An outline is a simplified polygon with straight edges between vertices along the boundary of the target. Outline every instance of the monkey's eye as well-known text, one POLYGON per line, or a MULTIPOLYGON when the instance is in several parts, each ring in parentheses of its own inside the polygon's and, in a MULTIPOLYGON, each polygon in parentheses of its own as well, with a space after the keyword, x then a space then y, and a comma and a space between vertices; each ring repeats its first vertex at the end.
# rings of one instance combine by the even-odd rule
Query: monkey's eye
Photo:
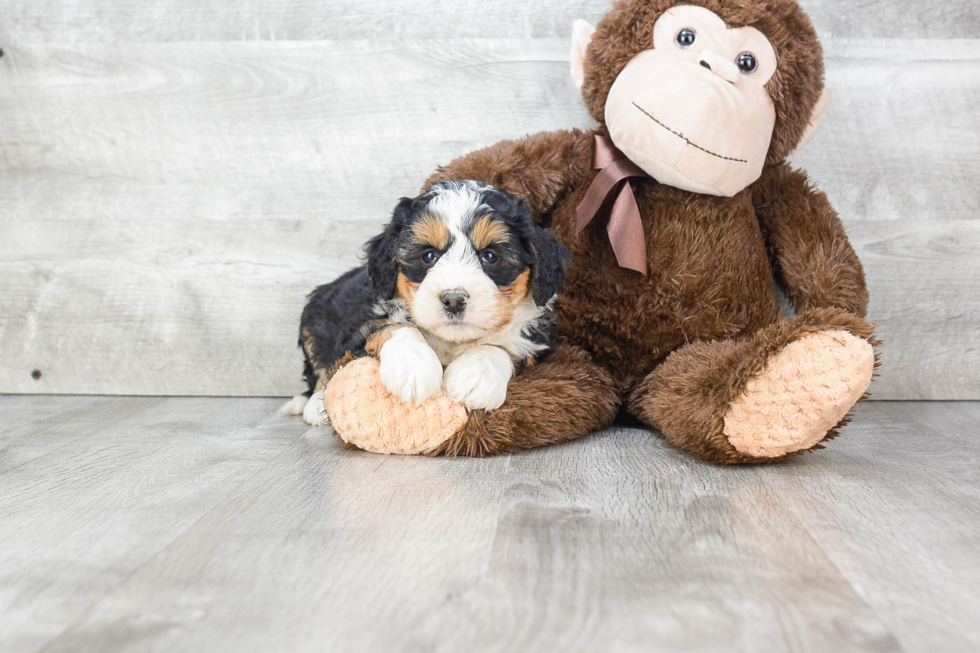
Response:
POLYGON ((493 252, 488 250, 482 253, 480 259, 482 263, 491 264, 495 263, 498 259, 497 255, 493 252))
POLYGON ((757 67, 757 61, 753 54, 747 52, 743 52, 738 57, 736 61, 738 67, 744 74, 749 74, 755 71, 757 67))
POLYGON ((428 250, 423 254, 421 258, 423 263, 430 265, 435 263, 438 258, 438 254, 432 250, 428 250))
POLYGON ((676 35, 676 42, 678 46, 682 48, 689 48, 695 43, 697 36, 695 31, 690 28, 684 28, 676 35))

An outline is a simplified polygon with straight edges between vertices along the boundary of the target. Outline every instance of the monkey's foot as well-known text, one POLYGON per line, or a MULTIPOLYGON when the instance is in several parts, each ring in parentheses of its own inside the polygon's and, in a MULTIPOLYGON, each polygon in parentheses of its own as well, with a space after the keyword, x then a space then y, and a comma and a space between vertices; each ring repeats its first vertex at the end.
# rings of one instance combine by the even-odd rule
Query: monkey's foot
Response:
POLYGON ((738 453, 759 458, 775 458, 810 448, 819 443, 844 417, 865 392, 871 383, 875 361, 873 349, 869 341, 842 330, 825 330, 805 336, 791 343, 771 358, 756 377, 748 381, 743 392, 731 404, 724 418, 724 434, 738 453))
POLYGON ((366 357, 354 360, 336 372, 327 386, 324 397, 324 404, 335 432, 345 442, 358 448, 377 453, 390 454, 424 454, 432 451, 459 431, 466 424, 468 417, 466 410, 442 391, 416 406, 408 404, 389 393, 381 383, 379 363, 375 358, 366 357))

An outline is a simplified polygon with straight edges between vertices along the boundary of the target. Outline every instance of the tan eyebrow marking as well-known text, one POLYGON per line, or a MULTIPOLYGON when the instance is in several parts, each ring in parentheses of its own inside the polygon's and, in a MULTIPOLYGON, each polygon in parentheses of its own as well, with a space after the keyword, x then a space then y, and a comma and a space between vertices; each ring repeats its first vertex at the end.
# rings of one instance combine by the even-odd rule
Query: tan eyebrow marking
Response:
POLYGON ((443 220, 431 214, 424 214, 412 227, 412 240, 418 244, 431 246, 437 250, 442 251, 446 250, 450 243, 451 235, 447 226, 443 220))
POLYGON ((481 217, 473 224, 469 231, 469 237, 474 246, 477 250, 481 250, 494 244, 499 243, 506 243, 509 239, 510 233, 505 223, 488 214, 481 217))

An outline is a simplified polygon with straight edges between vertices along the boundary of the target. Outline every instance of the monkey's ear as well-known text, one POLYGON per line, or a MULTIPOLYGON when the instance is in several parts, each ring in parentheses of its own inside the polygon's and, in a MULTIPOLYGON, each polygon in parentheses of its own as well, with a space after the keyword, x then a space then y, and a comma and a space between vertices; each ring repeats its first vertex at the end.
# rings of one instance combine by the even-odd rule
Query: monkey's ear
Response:
POLYGON ((573 24, 572 29, 572 43, 570 57, 571 72, 572 80, 580 91, 584 83, 584 65, 587 47, 591 41, 596 28, 583 19, 576 19, 573 24))
POLYGON ((395 257, 395 251, 400 234, 410 215, 413 200, 409 198, 402 198, 393 213, 392 219, 386 226, 383 232, 369 241, 365 247, 369 279, 377 295, 385 299, 390 299, 394 296, 397 284, 398 266, 395 257))
POLYGON ((831 93, 828 89, 824 89, 814 108, 810 121, 799 143, 794 151, 797 151, 807 144, 815 135, 826 114, 829 104, 831 93))

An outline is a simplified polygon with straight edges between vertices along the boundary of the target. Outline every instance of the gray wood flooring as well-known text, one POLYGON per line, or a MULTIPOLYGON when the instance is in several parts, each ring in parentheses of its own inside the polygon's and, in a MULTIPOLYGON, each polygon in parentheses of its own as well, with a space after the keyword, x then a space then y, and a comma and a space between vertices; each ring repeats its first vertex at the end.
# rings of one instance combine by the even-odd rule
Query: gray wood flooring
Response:
POLYGON ((826 450, 775 466, 720 468, 696 461, 643 429, 616 428, 567 445, 487 460, 386 457, 342 449, 327 429, 311 429, 276 412, 282 400, 260 399, 0 396, 0 652, 189 651, 711 651, 968 651, 980 648, 980 403, 867 403, 859 406, 855 423, 826 450))

